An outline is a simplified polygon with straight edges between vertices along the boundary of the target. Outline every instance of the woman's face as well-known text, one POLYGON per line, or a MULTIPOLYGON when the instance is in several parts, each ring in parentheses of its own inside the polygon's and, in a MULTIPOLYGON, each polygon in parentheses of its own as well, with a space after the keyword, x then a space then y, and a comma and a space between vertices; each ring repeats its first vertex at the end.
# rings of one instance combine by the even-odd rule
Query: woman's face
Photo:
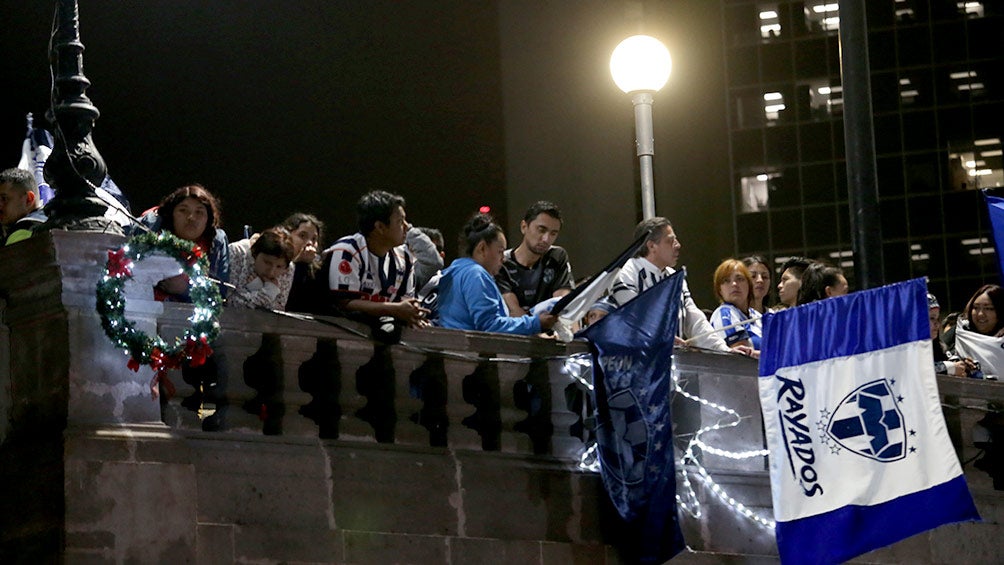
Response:
POLYGON ((254 264, 253 266, 255 274, 263 281, 277 283, 278 279, 287 268, 288 264, 283 258, 263 253, 258 253, 254 258, 254 264))
POLYGON ((975 299, 969 317, 973 329, 977 332, 986 335, 992 334, 994 329, 997 325, 997 316, 995 308, 987 292, 985 292, 975 299))
POLYGON ((753 284, 753 293, 755 298, 762 301, 767 295, 769 291, 771 282, 770 277, 770 271, 766 265, 758 262, 749 266, 749 270, 753 284))
POLYGON ((801 285, 801 278, 791 271, 791 269, 788 269, 783 272, 779 283, 777 287, 779 300, 784 304, 790 307, 796 305, 798 293, 801 285))
POLYGON ((502 267, 504 259, 504 253, 507 243, 504 235, 499 233, 497 239, 493 242, 489 243, 483 240, 479 245, 484 245, 484 253, 478 262, 493 276, 497 275, 502 267))
POLYGON ((200 238, 206 229, 208 221, 208 211, 205 205, 197 199, 193 197, 187 197, 176 206, 173 212, 173 216, 174 234, 180 238, 194 242, 200 238))
POLYGON ((718 290, 720 295, 724 301, 733 304, 742 311, 748 310, 749 281, 743 274, 737 270, 733 270, 731 274, 721 283, 718 290))
POLYGON ((291 236, 294 249, 294 261, 299 262, 308 263, 313 261, 316 257, 319 234, 316 226, 311 222, 307 221, 300 224, 295 230, 291 231, 291 236))

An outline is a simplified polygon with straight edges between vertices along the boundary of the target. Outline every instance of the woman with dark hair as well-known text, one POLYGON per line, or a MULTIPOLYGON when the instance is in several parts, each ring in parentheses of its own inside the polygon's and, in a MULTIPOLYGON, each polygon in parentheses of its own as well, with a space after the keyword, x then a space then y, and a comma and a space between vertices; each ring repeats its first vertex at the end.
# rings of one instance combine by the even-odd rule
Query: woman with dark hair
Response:
POLYGON ((948 356, 951 360, 969 361, 965 370, 966 376, 980 378, 987 376, 997 378, 1004 373, 1004 338, 1004 288, 993 283, 982 286, 972 295, 957 322, 955 329, 954 351, 949 351, 948 356))
MULTIPOLYGON (((209 261, 209 276, 220 283, 228 283, 230 264, 227 235, 220 227, 220 210, 218 200, 203 185, 193 184, 178 188, 164 198, 158 206, 146 211, 140 219, 141 223, 155 233, 165 230, 182 239, 190 241, 197 245, 209 261)), ((164 301, 191 302, 188 291, 189 280, 186 275, 177 275, 160 281, 155 288, 155 299, 164 301)), ((226 296, 226 285, 220 284, 221 295, 226 296)))
POLYGON ((998 337, 1004 336, 1004 288, 994 284, 988 284, 981 287, 972 295, 965 308, 963 316, 959 321, 960 328, 987 336, 998 337))
POLYGON ((733 348, 740 346, 750 346, 757 352, 760 348, 762 332, 759 322, 760 314, 749 306, 754 299, 753 284, 750 273, 743 262, 735 259, 727 259, 720 264, 714 273, 714 290, 721 303, 710 318, 711 325, 716 329, 729 328, 723 330, 726 344, 733 348))
POLYGON ((294 250, 292 277, 292 285, 286 305, 286 310, 300 312, 324 313, 328 291, 327 280, 318 280, 317 274, 322 271, 323 257, 318 251, 322 241, 324 225, 315 215, 301 212, 296 212, 287 217, 281 224, 290 234, 294 250))
MULTIPOLYGON (((198 246, 209 261, 208 276, 219 282, 221 295, 226 296, 226 286, 229 282, 230 264, 229 248, 226 234, 220 227, 220 210, 218 200, 200 184, 193 184, 178 188, 162 200, 160 205, 149 210, 140 218, 140 222, 152 231, 159 233, 165 230, 198 246)), ((215 403, 216 411, 202 421, 203 431, 216 431, 224 428, 228 404, 226 392, 228 378, 225 369, 225 363, 219 361, 219 352, 195 368, 186 364, 182 368, 183 379, 195 389, 192 395, 181 402, 183 406, 198 412, 204 400, 215 403)), ((181 274, 164 279, 158 282, 154 289, 154 299, 161 301, 191 302, 188 276, 181 274)))
POLYGON ((771 272, 767 260, 763 257, 759 255, 751 255, 741 260, 750 273, 752 284, 753 298, 750 304, 750 308, 761 314, 766 313, 768 300, 767 300, 771 287, 771 272))
POLYGON ((840 268, 818 261, 810 264, 802 274, 801 285, 798 291, 797 304, 800 305, 832 297, 847 295, 849 289, 849 285, 840 268))
POLYGON ((529 315, 509 318, 500 292, 494 278, 502 267, 506 238, 501 229, 488 214, 477 214, 465 225, 459 237, 459 258, 443 271, 438 288, 438 309, 439 325, 446 328, 527 335, 536 334, 553 327, 557 316, 544 312, 537 316, 529 315))

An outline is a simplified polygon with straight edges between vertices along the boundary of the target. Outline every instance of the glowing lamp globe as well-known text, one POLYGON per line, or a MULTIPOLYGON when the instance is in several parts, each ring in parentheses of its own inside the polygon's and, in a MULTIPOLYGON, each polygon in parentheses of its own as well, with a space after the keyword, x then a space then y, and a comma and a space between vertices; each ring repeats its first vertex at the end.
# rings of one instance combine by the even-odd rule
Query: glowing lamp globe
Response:
POLYGON ((650 36, 636 35, 623 40, 613 51, 610 62, 611 73, 614 81, 619 88, 626 93, 645 91, 658 91, 667 83, 672 67, 672 61, 668 49, 658 40, 650 36))

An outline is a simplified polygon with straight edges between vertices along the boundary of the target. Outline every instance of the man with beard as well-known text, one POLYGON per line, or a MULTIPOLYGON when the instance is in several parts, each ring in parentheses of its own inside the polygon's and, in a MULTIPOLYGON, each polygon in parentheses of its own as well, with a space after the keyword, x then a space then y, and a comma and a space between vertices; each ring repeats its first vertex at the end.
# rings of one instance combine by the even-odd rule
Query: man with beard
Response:
POLYGON ((495 279, 511 316, 521 316, 527 314, 534 305, 545 300, 567 294, 572 288, 572 274, 566 251, 554 244, 562 226, 560 212, 556 205, 547 201, 538 201, 529 208, 520 224, 520 230, 523 236, 521 243, 516 248, 505 251, 503 267, 495 279))

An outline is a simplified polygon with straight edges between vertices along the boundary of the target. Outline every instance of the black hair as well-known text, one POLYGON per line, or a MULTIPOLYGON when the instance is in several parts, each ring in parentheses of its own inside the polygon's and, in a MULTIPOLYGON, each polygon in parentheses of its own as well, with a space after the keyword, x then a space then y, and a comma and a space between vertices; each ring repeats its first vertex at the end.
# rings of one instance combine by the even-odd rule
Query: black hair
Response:
POLYGON ((475 214, 464 226, 458 238, 458 247, 459 255, 463 257, 471 257, 474 250, 480 242, 484 241, 490 244, 497 240, 500 234, 502 234, 502 228, 496 223, 491 215, 485 214, 475 214))
POLYGON ((216 230, 219 226, 221 221, 221 216, 219 200, 202 185, 196 183, 177 188, 163 199, 159 205, 157 213, 161 219, 161 229, 175 234, 174 217, 174 209, 187 198, 193 198, 205 206, 208 216, 205 230, 199 238, 211 241, 215 238, 216 230))
POLYGON ((16 168, 10 168, 0 172, 0 184, 10 184, 15 187, 26 193, 30 191, 34 193, 37 199, 40 195, 37 181, 32 172, 16 168))
POLYGON ((813 262, 803 271, 796 304, 800 305, 827 298, 826 288, 834 286, 839 282, 839 278, 844 275, 840 268, 821 262, 813 262))
POLYGON ((390 217, 398 207, 405 208, 405 199, 401 196, 384 191, 376 190, 363 195, 359 200, 356 205, 359 231, 365 236, 369 235, 375 228, 376 222, 390 224, 390 217))
POLYGON ((301 212, 295 212, 286 218, 280 225, 291 233, 298 229, 304 223, 311 223, 318 230, 318 246, 320 246, 323 238, 324 223, 312 214, 301 212))
POLYGON ((435 246, 438 252, 442 253, 444 250, 444 239, 441 231, 435 228, 427 227, 415 227, 429 238, 435 246))
POLYGON ((251 253, 254 258, 261 253, 281 258, 288 262, 293 260, 294 252, 293 244, 289 233, 284 227, 278 226, 263 231, 251 246, 251 253))
POLYGON ((981 287, 972 295, 960 317, 965 318, 969 323, 969 330, 976 332, 976 330, 972 323, 971 316, 975 302, 981 295, 986 294, 993 305, 996 312, 997 320, 997 324, 988 335, 999 337, 1004 336, 1004 288, 995 284, 986 284, 981 287))
POLYGON ((560 221, 561 221, 561 216, 559 208, 553 202, 541 200, 535 203, 529 207, 524 216, 523 220, 528 224, 530 223, 542 213, 544 213, 560 221))
POLYGON ((798 256, 792 256, 782 266, 780 273, 782 274, 787 270, 791 269, 794 275, 801 279, 805 270, 812 264, 812 261, 804 257, 798 256))
MULTIPOLYGON (((648 234, 645 240, 646 244, 649 242, 658 243, 664 235, 665 230, 662 228, 672 227, 671 222, 666 218, 657 216, 643 221, 636 225, 634 236, 636 240, 646 233, 648 234)), ((644 257, 648 252, 647 245, 644 245, 635 254, 636 257, 644 257)))

